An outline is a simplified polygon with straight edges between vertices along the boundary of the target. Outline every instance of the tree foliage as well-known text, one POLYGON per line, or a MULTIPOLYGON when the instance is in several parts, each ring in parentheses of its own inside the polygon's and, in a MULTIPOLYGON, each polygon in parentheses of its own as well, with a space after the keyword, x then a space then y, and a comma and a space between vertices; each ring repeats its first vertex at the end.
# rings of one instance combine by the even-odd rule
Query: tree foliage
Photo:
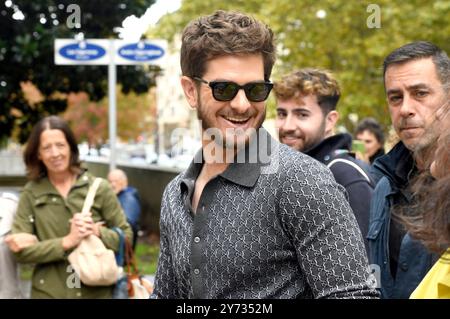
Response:
MULTIPOLYGON (((25 141, 33 125, 45 115, 63 112, 67 106, 67 94, 71 92, 86 92, 91 100, 96 101, 101 100, 107 92, 107 66, 54 66, 54 39, 59 38, 73 38, 75 34, 82 32, 85 38, 117 38, 114 28, 120 26, 126 17, 133 14, 139 16, 143 14, 147 8, 153 4, 155 0, 110 0, 106 1, 94 0, 12 0, 10 1, 0 1, 0 140, 9 137, 14 129, 18 130, 18 137, 21 142, 25 141), (21 83, 32 82, 41 92, 43 99, 36 103, 31 103, 25 98, 21 88, 21 83), (80 7, 80 28, 74 28, 67 22, 73 11, 67 11, 69 5, 74 3, 80 7), (25 19, 17 20, 12 16, 20 11, 25 19)), ((159 71, 158 67, 145 70, 140 66, 125 66, 118 68, 118 79, 125 94, 131 91, 139 93, 147 92, 150 86, 155 85, 154 77, 159 71)))
MULTIPOLYGON (((376 7, 368 6, 374 1, 322 0, 306 0, 298 1, 286 0, 268 1, 246 0, 236 0, 220 1, 211 1, 183 1, 181 9, 162 18, 155 30, 150 31, 161 37, 165 37, 170 40, 175 34, 179 33, 190 20, 201 15, 209 14, 218 9, 243 11, 267 23, 275 32, 279 48, 278 59, 273 75, 275 80, 285 73, 301 67, 318 67, 330 69, 335 73, 342 87, 343 95, 338 107, 341 114, 341 122, 352 132, 354 124, 347 115, 357 113, 360 119, 367 116, 373 116, 387 127, 390 123, 385 100, 382 75, 383 58, 393 50, 409 42, 417 40, 427 40, 433 42, 450 54, 450 0, 424 1, 419 0, 405 1, 394 1, 382 0, 376 1, 376 7), (380 19, 380 28, 373 27, 372 23, 378 12, 380 19)), ((269 117, 274 115, 274 99, 269 101, 269 117)))
MULTIPOLYGON (((63 116, 70 124, 78 141, 86 141, 91 145, 102 145, 108 138, 108 101, 106 97, 97 102, 90 101, 86 93, 73 93, 69 94, 68 103, 68 107, 63 116)), ((128 94, 121 93, 120 86, 117 87, 117 131, 119 136, 125 141, 131 140, 135 141, 138 136, 143 136, 154 131, 156 127, 154 120, 156 116, 155 93, 141 94, 136 94, 132 92, 128 94)))

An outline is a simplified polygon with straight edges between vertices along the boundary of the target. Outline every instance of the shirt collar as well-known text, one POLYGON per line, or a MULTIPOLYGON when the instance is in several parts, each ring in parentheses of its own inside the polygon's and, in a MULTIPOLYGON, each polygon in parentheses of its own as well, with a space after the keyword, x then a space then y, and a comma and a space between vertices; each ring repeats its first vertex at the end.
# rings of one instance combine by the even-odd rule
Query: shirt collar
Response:
POLYGON ((395 169, 395 175, 396 175, 398 179, 402 181, 402 184, 408 184, 412 177, 414 177, 417 172, 417 168, 413 157, 410 151, 405 147, 405 150, 399 154, 399 158, 398 163, 395 169))
POLYGON ((251 137, 245 148, 238 152, 234 162, 230 164, 224 172, 220 175, 224 178, 236 184, 246 187, 253 187, 256 183, 261 173, 262 166, 266 164, 263 156, 270 156, 272 150, 273 140, 264 128, 260 128, 255 135, 251 137))
MULTIPOLYGON (((275 141, 264 128, 260 128, 250 139, 246 147, 239 151, 233 163, 229 164, 225 171, 218 175, 236 184, 246 187, 253 187, 256 183, 261 173, 262 166, 269 164, 268 161, 273 150, 272 149, 275 141)), ((186 187, 189 189, 194 186, 196 180, 201 171, 203 164, 203 153, 201 148, 195 155, 193 160, 181 179, 181 188, 186 187)))
POLYGON ((393 183, 395 187, 400 188, 404 187, 408 183, 409 177, 413 176, 416 169, 415 166, 414 160, 412 156, 411 151, 407 149, 401 141, 400 141, 386 154, 376 159, 372 166, 377 173, 375 174, 381 174, 387 176, 393 183))
POLYGON ((331 156, 335 156, 342 153, 347 153, 351 150, 352 138, 348 133, 340 133, 342 134, 337 134, 324 139, 320 142, 311 148, 304 151, 304 153, 322 162, 326 162, 330 160, 331 156))

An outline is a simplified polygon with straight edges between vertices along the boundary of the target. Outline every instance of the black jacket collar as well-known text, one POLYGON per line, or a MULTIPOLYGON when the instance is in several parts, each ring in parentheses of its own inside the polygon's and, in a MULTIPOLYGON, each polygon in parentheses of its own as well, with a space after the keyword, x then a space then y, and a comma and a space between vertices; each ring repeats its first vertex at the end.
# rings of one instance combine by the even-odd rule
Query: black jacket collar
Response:
POLYGON ((310 149, 304 152, 306 154, 318 160, 323 163, 327 163, 331 158, 332 155, 339 155, 336 153, 342 152, 349 153, 351 149, 352 137, 346 133, 337 134, 327 138, 323 140, 318 144, 310 149))
POLYGON ((404 146, 403 142, 400 142, 395 145, 391 151, 375 160, 373 167, 376 175, 381 175, 385 176, 392 181, 397 188, 402 188, 407 185, 410 179, 417 170, 411 151, 404 146))
POLYGON ((378 149, 376 153, 371 156, 370 156, 369 160, 372 165, 374 162, 377 158, 382 156, 385 155, 385 151, 384 148, 379 148, 381 149, 378 149))

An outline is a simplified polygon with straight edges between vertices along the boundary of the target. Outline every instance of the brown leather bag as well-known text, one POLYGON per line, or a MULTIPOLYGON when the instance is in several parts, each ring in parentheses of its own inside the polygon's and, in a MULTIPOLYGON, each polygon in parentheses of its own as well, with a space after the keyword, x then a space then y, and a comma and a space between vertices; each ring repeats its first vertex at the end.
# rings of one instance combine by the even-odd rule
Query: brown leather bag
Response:
POLYGON ((129 299, 148 299, 153 291, 153 287, 151 283, 145 279, 140 276, 135 257, 132 247, 128 239, 125 237, 125 261, 127 269, 126 273, 127 275, 127 286, 129 299))

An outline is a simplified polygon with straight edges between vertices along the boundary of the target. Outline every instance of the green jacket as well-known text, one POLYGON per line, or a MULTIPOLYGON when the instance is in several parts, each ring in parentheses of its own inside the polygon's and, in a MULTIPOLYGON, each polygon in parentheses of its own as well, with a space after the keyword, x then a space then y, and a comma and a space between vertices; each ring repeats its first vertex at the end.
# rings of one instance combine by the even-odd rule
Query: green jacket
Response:
MULTIPOLYGON (((18 233, 25 232, 35 234, 39 240, 38 243, 15 254, 17 259, 21 263, 33 263, 35 266, 32 277, 32 287, 31 298, 111 298, 113 286, 103 287, 91 287, 83 285, 75 274, 67 259, 71 251, 64 251, 62 245, 62 238, 70 232, 70 220, 74 214, 81 211, 89 186, 96 178, 89 173, 84 171, 78 178, 75 184, 71 189, 66 199, 64 199, 46 177, 39 180, 28 182, 21 194, 16 215, 12 229, 12 233, 18 233)), ((109 228, 120 227, 128 238, 132 239, 132 231, 114 192, 107 181, 102 180, 95 197, 94 203, 91 209, 94 222, 104 221, 106 227, 101 227, 101 239, 107 248, 117 251, 119 244, 118 234, 109 228)))

